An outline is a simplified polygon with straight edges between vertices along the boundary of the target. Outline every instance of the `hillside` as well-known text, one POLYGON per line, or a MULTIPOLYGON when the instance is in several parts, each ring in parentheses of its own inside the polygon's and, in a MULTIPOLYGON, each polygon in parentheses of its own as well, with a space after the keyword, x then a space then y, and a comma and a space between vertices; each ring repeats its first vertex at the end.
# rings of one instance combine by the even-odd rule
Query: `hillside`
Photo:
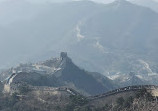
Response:
POLYGON ((136 91, 127 91, 114 94, 110 96, 103 97, 94 99, 92 100, 81 95, 73 95, 67 92, 61 90, 61 91, 56 90, 56 91, 33 90, 31 91, 20 93, 15 93, 11 95, 7 95, 7 94, 0 95, 0 110, 5 111, 22 111, 20 110, 27 111, 49 111, 47 110, 54 111, 104 111, 112 111, 110 110, 117 111, 119 110, 124 111, 140 111, 141 109, 145 111, 149 111, 150 108, 154 111, 157 109, 158 105, 154 97, 145 89, 140 89, 136 91))
POLYGON ((67 56, 67 53, 62 52, 60 56, 60 58, 55 58, 41 62, 33 64, 24 64, 14 68, 5 72, 2 73, 5 75, 10 75, 10 73, 14 73, 6 80, 6 84, 10 85, 12 88, 12 84, 14 87, 14 84, 19 84, 27 83, 28 85, 37 86, 43 86, 58 87, 62 87, 64 86, 69 87, 75 89, 80 92, 87 95, 93 95, 102 93, 113 89, 116 87, 111 80, 104 76, 98 73, 85 71, 86 70, 81 69, 73 63, 71 59, 67 56))

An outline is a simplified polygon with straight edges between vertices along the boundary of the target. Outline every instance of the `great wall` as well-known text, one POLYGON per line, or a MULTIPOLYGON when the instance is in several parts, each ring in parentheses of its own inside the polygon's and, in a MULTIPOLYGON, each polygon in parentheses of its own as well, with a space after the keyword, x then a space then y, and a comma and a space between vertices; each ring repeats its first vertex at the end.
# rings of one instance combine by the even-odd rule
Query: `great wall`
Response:
MULTIPOLYGON (((158 97, 158 86, 154 85, 139 85, 135 86, 129 86, 117 89, 101 94, 93 96, 88 96, 87 99, 89 100, 93 100, 103 98, 114 95, 121 93, 123 93, 133 91, 139 91, 145 88, 146 90, 151 92, 154 97, 158 97)), ((56 88, 52 87, 40 86, 29 86, 29 88, 33 91, 40 91, 38 90, 43 91, 51 92, 58 91, 62 91, 66 92, 71 95, 81 95, 81 94, 74 90, 75 89, 64 87, 60 87, 56 88)), ((16 92, 18 90, 13 84, 12 87, 10 87, 9 91, 12 92, 16 92)))
POLYGON ((145 88, 146 89, 151 92, 153 96, 157 97, 158 95, 158 86, 152 85, 139 85, 135 86, 129 86, 122 88, 116 89, 102 94, 94 96, 89 96, 88 99, 91 100, 97 99, 110 96, 113 95, 114 95, 125 92, 135 91, 139 91, 145 88))
MULTIPOLYGON (((143 89, 148 89, 146 90, 151 91, 152 95, 156 97, 158 96, 158 86, 152 85, 139 85, 135 86, 129 86, 122 88, 117 89, 101 94, 93 96, 88 96, 87 99, 90 100, 97 99, 110 96, 113 95, 125 92, 135 91, 139 91, 143 89)), ((33 87, 30 89, 35 90, 51 91, 49 92, 53 91, 64 91, 72 95, 81 95, 81 94, 74 90, 75 89, 64 87, 57 88, 47 87, 33 87)))

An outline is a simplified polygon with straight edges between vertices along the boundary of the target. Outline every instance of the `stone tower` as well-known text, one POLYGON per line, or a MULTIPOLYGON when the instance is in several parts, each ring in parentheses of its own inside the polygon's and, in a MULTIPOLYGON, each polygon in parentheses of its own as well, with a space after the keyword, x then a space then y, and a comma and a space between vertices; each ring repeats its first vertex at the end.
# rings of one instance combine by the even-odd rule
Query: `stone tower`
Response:
POLYGON ((64 58, 67 58, 67 52, 62 52, 60 53, 60 57, 63 61, 64 58))

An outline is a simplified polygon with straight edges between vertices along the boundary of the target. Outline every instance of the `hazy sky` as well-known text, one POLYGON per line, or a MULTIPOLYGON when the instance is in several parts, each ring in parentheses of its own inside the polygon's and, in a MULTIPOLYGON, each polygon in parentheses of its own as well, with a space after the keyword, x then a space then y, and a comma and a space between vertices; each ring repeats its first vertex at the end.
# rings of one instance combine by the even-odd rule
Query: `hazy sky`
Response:
MULTIPOLYGON (((116 0, 91 0, 96 2, 108 3, 116 0)), ((39 1, 70 1, 70 0, 29 0, 29 1, 36 1, 36 2, 39 2, 39 1)), ((158 2, 158 0, 153 0, 153 1, 157 1, 158 2)), ((78 1, 78 0, 73 0, 73 1, 78 1)), ((130 0, 127 0, 130 1, 130 0)), ((151 1, 151 0, 148 0, 151 1)), ((132 1, 132 0, 131 1, 132 1)), ((142 1, 143 1, 143 0, 142 1)))
MULTIPOLYGON (((62 2, 60 1, 64 2, 68 1, 72 1, 72 0, 25 0, 28 1, 34 2, 38 3, 47 1, 51 2, 49 1, 54 2, 62 2)), ((91 0, 93 1, 105 3, 108 3, 113 1, 115 0, 91 0)), ((17 0, 0 0, 0 2, 9 1, 19 1, 17 0)), ((157 1, 158 3, 158 0, 154 0, 152 1, 157 1)), ((74 0, 73 1, 77 1, 78 0, 74 0)), ((20 1, 22 0, 18 0, 20 1)), ((129 1, 131 1, 129 0, 127 0, 129 1)), ((134 0, 131 0, 132 1, 134 0)), ((142 1, 143 1, 144 0, 142 0, 142 1)), ((151 0, 149 0, 149 1, 150 1, 151 0)))

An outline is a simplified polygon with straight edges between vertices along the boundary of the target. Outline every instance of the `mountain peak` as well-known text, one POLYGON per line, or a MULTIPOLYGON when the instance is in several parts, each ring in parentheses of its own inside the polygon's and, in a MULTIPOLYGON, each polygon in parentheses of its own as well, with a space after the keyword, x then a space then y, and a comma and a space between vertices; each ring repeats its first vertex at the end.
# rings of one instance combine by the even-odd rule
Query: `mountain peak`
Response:
POLYGON ((123 4, 126 3, 130 3, 126 0, 116 0, 113 2, 123 4))
POLYGON ((130 2, 129 2, 126 0, 116 0, 111 4, 118 5, 120 6, 121 5, 128 5, 132 3, 130 2))

